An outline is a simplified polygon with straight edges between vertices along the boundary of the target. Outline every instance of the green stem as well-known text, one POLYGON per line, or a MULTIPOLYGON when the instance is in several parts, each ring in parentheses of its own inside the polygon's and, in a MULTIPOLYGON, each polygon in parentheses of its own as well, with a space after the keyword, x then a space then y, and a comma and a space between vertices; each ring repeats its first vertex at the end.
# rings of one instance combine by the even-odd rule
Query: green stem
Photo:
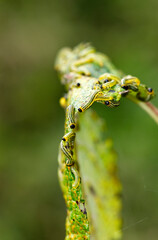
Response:
POLYGON ((152 103, 148 102, 144 102, 140 101, 135 98, 131 96, 127 97, 132 101, 140 106, 143 110, 147 112, 150 117, 158 124, 158 110, 152 103))

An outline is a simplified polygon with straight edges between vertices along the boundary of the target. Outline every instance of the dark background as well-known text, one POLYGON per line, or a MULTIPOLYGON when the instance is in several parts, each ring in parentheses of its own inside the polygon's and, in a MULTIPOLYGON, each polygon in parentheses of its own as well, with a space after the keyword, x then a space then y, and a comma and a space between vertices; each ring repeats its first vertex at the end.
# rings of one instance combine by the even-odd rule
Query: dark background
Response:
MULTIPOLYGON (((157 93, 158 85, 158 0, 135 0, 131 1, 115 0, 75 0, 47 0, 43 1, 23 0, 0 0, 0 240, 41 240, 64 239, 65 206, 59 186, 57 175, 57 164, 58 144, 63 134, 64 124, 64 111, 60 107, 58 102, 64 91, 53 68, 55 57, 59 49, 66 45, 72 47, 81 42, 89 41, 100 51, 109 55, 115 65, 126 73, 135 75, 140 78, 142 82, 154 88, 157 93)), ((158 236, 158 143, 158 129, 154 121, 136 105, 124 99, 118 109, 108 109, 96 103, 95 107, 100 114, 107 122, 110 136, 114 139, 115 148, 118 153, 120 174, 123 184, 123 194, 124 240, 156 240, 158 236)), ((158 98, 154 98, 153 103, 158 106, 158 98)))

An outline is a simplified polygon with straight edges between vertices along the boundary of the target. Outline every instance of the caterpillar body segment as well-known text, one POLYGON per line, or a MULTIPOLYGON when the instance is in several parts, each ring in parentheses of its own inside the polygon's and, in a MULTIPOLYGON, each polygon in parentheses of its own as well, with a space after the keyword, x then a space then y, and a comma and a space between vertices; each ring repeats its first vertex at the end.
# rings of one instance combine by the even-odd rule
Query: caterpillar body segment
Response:
POLYGON ((134 91, 137 91, 138 89, 139 84, 140 86, 140 80, 136 77, 130 76, 132 75, 129 75, 125 76, 125 77, 121 79, 121 87, 127 89, 129 88, 130 89, 134 91))
POLYGON ((118 107, 120 105, 120 101, 105 101, 105 105, 111 108, 118 107))
POLYGON ((89 108, 94 102, 96 99, 98 95, 102 95, 102 92, 99 90, 95 90, 92 94, 87 101, 84 101, 86 102, 82 104, 78 109, 79 112, 83 112, 89 108))
POLYGON ((114 80, 109 80, 111 81, 104 80, 106 81, 108 81, 102 84, 102 89, 106 90, 111 88, 117 84, 118 83, 114 80))
POLYGON ((101 75, 100 76, 98 81, 101 82, 101 89, 106 90, 111 88, 117 84, 121 83, 120 82, 120 78, 119 78, 116 76, 112 74, 109 73, 105 73, 101 75))
POLYGON ((114 99, 110 100, 106 99, 106 100, 101 99, 103 100, 100 99, 98 102, 103 104, 107 106, 108 107, 112 108, 117 107, 120 105, 120 101, 115 101, 114 99))
POLYGON ((70 140, 74 140, 76 135, 74 132, 70 132, 66 134, 62 137, 62 141, 64 141, 68 142, 70 140))
POLYGON ((67 159, 66 161, 66 165, 70 166, 73 165, 74 161, 73 158, 73 154, 72 149, 73 143, 75 139, 76 134, 74 132, 70 132, 64 135, 60 144, 61 149, 62 151, 65 155, 67 159))
POLYGON ((80 58, 81 58, 93 53, 95 53, 95 48, 93 47, 88 43, 86 44, 81 44, 74 49, 74 53, 76 50, 76 54, 77 52, 80 58))
POLYGON ((116 83, 120 83, 120 78, 112 74, 108 73, 105 73, 101 75, 100 74, 99 81, 102 81, 103 82, 107 80, 108 81, 114 80, 116 83))
POLYGON ((66 110, 66 116, 68 120, 69 126, 72 130, 73 129, 76 127, 75 118, 75 107, 74 109, 73 105, 69 105, 66 110))
POLYGON ((87 68, 87 66, 83 66, 90 63, 95 63, 99 65, 101 67, 102 67, 104 62, 103 61, 104 59, 102 55, 100 54, 95 54, 88 51, 86 52, 88 53, 85 52, 84 56, 81 58, 73 62, 71 66, 71 71, 79 73, 83 73, 88 76, 92 75, 91 74, 91 73, 87 68))
POLYGON ((72 186, 73 188, 77 188, 79 185, 80 180, 80 176, 78 171, 75 165, 75 162, 73 158, 73 152, 71 151, 71 147, 68 141, 71 139, 73 139, 74 142, 74 139, 75 135, 72 135, 69 133, 66 135, 71 136, 70 138, 65 135, 67 137, 63 137, 63 139, 67 139, 66 141, 64 140, 61 141, 60 146, 60 147, 66 158, 66 159, 65 163, 67 167, 70 167, 70 169, 72 172, 74 176, 74 182, 72 186))
POLYGON ((70 166, 73 165, 73 159, 72 155, 69 150, 67 146, 65 145, 63 141, 61 141, 61 144, 60 144, 62 152, 64 153, 67 158, 66 163, 66 165, 70 166))
POLYGON ((144 101, 146 102, 151 100, 155 95, 154 90, 152 88, 148 88, 144 85, 140 84, 138 88, 138 92, 136 96, 139 100, 144 101))
POLYGON ((95 101, 109 101, 113 99, 113 97, 112 96, 102 95, 98 95, 95 99, 95 101))

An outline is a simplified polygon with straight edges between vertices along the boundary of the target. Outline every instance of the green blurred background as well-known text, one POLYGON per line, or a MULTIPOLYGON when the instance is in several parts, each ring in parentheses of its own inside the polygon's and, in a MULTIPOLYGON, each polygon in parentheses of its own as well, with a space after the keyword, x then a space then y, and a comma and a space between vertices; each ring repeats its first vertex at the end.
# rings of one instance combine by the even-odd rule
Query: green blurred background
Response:
MULTIPOLYGON (((36 1, 30 0, 0 0, 0 158, 0 240, 41 240, 64 239, 65 206, 60 189, 57 176, 57 163, 58 145, 63 134, 64 124, 64 111, 60 107, 58 102, 64 91, 53 68, 55 57, 59 49, 65 46, 74 46, 81 42, 90 42, 100 51, 109 55, 115 65, 126 73, 138 76, 142 82, 158 90, 158 0, 135 0, 131 1, 115 0, 64 0, 40 0, 36 1)), ((118 109, 108 109, 96 103, 95 108, 102 118, 106 119, 110 136, 114 139, 115 148, 118 153, 120 177, 123 183, 123 195, 124 239, 129 240, 158 240, 158 143, 158 128, 146 113, 125 98, 118 109)), ((158 98, 154 98, 153 103, 158 106, 158 98)))

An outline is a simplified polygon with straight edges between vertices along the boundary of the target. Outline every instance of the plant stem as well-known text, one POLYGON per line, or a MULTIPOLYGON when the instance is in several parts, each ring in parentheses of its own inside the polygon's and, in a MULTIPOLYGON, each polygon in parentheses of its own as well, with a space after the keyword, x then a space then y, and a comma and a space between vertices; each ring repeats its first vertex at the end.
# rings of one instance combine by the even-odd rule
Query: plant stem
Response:
POLYGON ((151 118, 158 124, 158 108, 155 107, 152 103, 148 102, 144 102, 140 101, 135 98, 131 96, 128 96, 129 99, 138 105, 145 111, 146 111, 151 118))

